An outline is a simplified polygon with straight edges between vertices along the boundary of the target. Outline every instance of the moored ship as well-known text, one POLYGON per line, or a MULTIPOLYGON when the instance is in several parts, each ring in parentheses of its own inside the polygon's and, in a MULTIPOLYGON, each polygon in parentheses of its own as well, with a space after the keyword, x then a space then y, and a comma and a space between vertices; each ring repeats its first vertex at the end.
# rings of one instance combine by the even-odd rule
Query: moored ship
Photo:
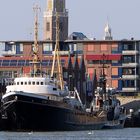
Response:
POLYGON ((70 92, 67 87, 64 83, 62 73, 62 69, 60 61, 59 50, 59 26, 58 15, 56 12, 56 42, 53 59, 52 69, 51 76, 44 76, 38 68, 39 61, 38 56, 38 44, 37 40, 38 30, 37 14, 36 13, 35 28, 35 38, 33 52, 33 62, 32 60, 33 69, 30 75, 22 76, 15 78, 13 83, 7 87, 6 93, 2 97, 2 103, 0 111, 1 112, 2 120, 4 120, 4 125, 6 130, 17 130, 22 131, 22 130, 26 131, 30 130, 37 131, 52 131, 71 130, 75 130, 102 129, 107 119, 106 111, 101 110, 95 111, 92 110, 93 106, 91 106, 90 111, 87 111, 85 106, 82 103, 78 94, 77 90, 70 92), (58 73, 56 79, 54 76, 54 70, 55 64, 56 62, 58 73))

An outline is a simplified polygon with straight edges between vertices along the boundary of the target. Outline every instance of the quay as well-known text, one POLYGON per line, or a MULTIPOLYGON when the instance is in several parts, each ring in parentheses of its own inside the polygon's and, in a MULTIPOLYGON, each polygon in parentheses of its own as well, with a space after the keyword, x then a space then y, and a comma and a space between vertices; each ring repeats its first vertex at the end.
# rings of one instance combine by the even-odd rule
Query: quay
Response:
POLYGON ((140 98, 138 97, 118 97, 118 98, 120 101, 122 106, 125 107, 126 111, 127 117, 125 124, 125 127, 140 127, 140 98))

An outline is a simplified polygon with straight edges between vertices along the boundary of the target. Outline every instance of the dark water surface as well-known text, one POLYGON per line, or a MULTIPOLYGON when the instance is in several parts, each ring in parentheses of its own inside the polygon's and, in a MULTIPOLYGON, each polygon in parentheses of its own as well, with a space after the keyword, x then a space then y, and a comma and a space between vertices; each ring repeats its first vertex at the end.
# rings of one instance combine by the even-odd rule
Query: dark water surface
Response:
POLYGON ((125 129, 107 130, 101 130, 87 131, 83 131, 65 132, 0 132, 0 140, 140 140, 140 128, 125 128, 125 129))

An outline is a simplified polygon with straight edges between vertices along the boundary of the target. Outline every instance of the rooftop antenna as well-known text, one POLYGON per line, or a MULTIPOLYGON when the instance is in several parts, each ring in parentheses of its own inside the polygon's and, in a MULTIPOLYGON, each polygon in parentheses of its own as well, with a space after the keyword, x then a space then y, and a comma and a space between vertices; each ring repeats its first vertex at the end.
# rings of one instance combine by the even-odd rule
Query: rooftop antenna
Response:
POLYGON ((34 40, 33 55, 33 63, 32 61, 33 67, 33 72, 34 78, 37 72, 37 64, 39 63, 38 52, 39 48, 38 41, 38 12, 40 11, 40 7, 37 5, 36 4, 33 8, 35 14, 34 27, 34 40))

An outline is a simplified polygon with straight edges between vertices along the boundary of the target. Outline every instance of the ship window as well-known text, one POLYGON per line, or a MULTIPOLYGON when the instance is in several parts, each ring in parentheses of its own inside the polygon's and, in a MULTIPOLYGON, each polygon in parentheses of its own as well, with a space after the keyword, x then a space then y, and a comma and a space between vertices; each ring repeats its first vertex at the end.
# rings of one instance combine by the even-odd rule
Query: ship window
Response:
POLYGON ((31 85, 31 82, 29 80, 28 84, 31 85))
POLYGON ((35 83, 38 85, 39 85, 39 82, 35 83))
POLYGON ((52 89, 56 91, 57 89, 58 88, 54 88, 52 89))
POLYGON ((35 82, 33 80, 32 85, 35 85, 35 82))
POLYGON ((21 82, 21 85, 23 85, 23 82, 21 82))
POLYGON ((43 85, 43 82, 41 82, 41 85, 43 85))

